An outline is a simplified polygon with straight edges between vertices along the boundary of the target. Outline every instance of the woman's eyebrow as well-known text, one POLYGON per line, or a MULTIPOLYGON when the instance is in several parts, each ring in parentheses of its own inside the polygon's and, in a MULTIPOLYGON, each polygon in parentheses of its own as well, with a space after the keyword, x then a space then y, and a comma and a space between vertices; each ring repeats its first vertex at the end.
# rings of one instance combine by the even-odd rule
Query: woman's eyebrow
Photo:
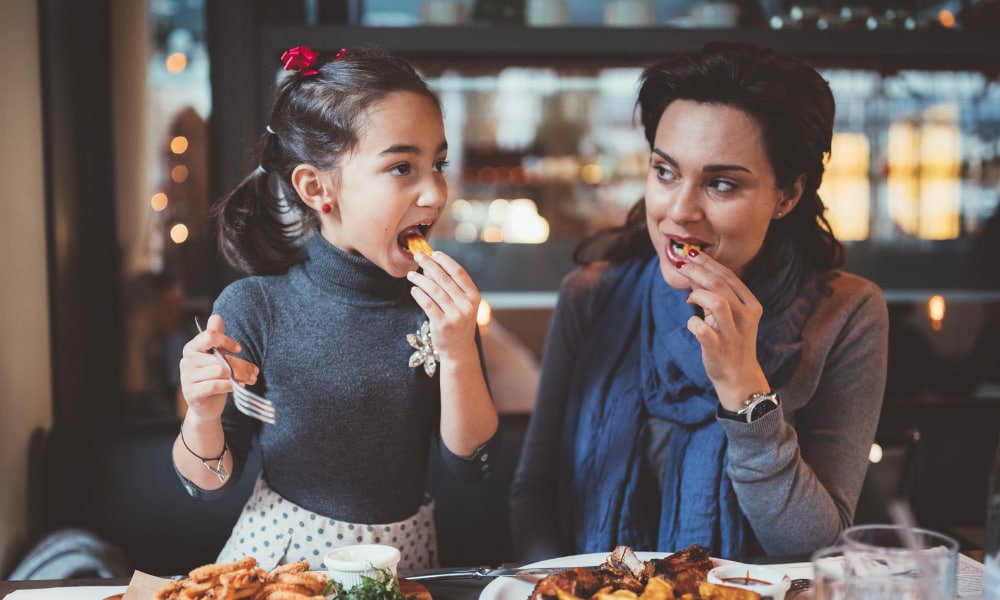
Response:
MULTIPOLYGON (((747 168, 740 165, 726 164, 713 164, 704 166, 702 171, 708 173, 712 173, 728 171, 743 171, 752 174, 752 172, 747 168)), ((655 148, 651 151, 673 166, 678 167, 677 161, 675 160, 665 152, 658 148, 655 148)))
MULTIPOLYGON (((395 144, 380 152, 379 155, 402 154, 413 154, 420 155, 421 153, 419 146, 408 144, 395 144)), ((435 151, 435 155, 448 149, 448 144, 444 140, 435 151)))

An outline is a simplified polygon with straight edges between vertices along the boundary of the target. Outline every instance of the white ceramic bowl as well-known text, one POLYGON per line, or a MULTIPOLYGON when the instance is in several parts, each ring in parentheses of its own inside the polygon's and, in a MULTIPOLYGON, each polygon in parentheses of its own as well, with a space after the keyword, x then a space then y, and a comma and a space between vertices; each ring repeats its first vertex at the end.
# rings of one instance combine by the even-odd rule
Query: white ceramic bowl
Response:
POLYGON ((707 575, 707 580, 712 583, 741 588, 756 592, 764 599, 783 600, 790 586, 791 581, 787 574, 780 570, 769 566, 734 563, 716 567, 710 570, 707 575))
POLYGON ((363 576, 375 579, 378 572, 389 569, 395 578, 397 572, 396 568, 401 556, 399 550, 391 546, 376 544, 360 544, 336 548, 325 554, 324 563, 330 577, 341 584, 347 590, 361 583, 363 576))

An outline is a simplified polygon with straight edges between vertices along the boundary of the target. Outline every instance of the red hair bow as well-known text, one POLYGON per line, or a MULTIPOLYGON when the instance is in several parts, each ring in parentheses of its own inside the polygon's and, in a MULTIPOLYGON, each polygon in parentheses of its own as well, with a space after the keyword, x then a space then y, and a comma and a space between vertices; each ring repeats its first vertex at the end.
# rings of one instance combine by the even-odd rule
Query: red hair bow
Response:
POLYGON ((297 46, 286 51, 281 55, 281 60, 284 64, 284 69, 297 71, 304 76, 309 76, 318 74, 318 70, 309 68, 315 63, 320 53, 313 51, 309 46, 297 46))

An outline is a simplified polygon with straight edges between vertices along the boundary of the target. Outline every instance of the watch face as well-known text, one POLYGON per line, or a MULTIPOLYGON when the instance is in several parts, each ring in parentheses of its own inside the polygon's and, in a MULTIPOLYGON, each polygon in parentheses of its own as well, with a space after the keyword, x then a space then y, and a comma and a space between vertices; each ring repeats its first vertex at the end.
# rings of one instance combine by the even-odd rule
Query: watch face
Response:
POLYGON ((749 418, 749 422, 755 421, 776 408, 777 408, 777 402, 770 398, 759 402, 754 406, 750 412, 749 418))

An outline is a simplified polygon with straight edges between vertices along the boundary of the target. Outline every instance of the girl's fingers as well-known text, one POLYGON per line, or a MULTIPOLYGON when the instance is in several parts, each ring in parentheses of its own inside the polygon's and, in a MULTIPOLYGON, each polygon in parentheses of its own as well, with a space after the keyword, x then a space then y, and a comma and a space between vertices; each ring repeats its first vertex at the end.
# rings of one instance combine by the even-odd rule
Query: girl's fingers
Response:
POLYGON ((206 399, 215 396, 228 393, 232 391, 232 384, 228 378, 227 379, 206 381, 189 385, 184 388, 184 392, 185 398, 201 398, 206 399))
MULTIPOLYGON (((421 254, 418 262, 423 270, 422 275, 432 280, 446 292, 456 304, 460 305, 464 304, 470 299, 470 295, 466 290, 442 264, 421 254)), ((450 262, 464 274, 464 270, 452 261, 450 262)), ((471 289, 475 290, 474 284, 471 289)), ((479 293, 476 289, 475 293, 479 293)), ((469 282, 471 285, 471 278, 469 282)))
POLYGON ((443 313, 456 312, 461 312, 462 307, 468 303, 468 300, 461 296, 456 298, 443 289, 440 284, 424 274, 413 272, 409 272, 407 276, 410 281, 434 301, 443 313))
POLYGON ((446 254, 440 251, 434 251, 431 257, 432 260, 425 262, 432 262, 439 266, 457 285, 467 297, 471 297, 478 296, 479 292, 477 287, 464 268, 456 261, 446 254))
POLYGON ((425 313, 432 322, 443 317, 443 312, 436 302, 422 289, 416 286, 411 288, 411 294, 419 306, 423 309, 425 313))
POLYGON ((239 354, 242 350, 240 345, 234 340, 220 332, 206 329, 206 330, 198 334, 185 345, 183 351, 185 355, 190 355, 196 353, 206 353, 215 348, 231 354, 239 354))

